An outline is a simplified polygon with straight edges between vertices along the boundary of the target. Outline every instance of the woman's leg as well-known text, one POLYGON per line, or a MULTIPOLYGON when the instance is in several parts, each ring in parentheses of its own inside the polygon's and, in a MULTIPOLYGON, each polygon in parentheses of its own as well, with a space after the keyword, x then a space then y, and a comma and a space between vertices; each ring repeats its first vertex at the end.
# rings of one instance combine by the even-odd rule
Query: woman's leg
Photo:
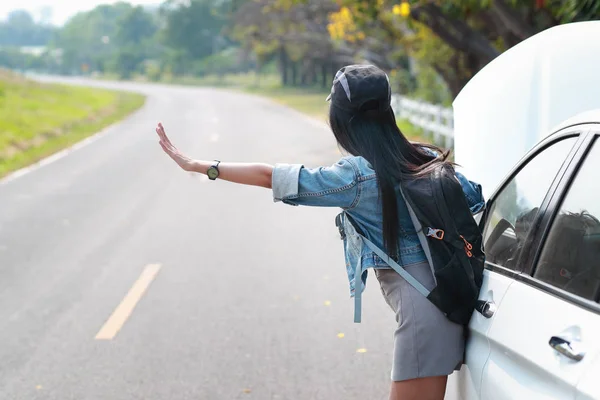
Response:
POLYGON ((390 400, 443 400, 445 395, 447 380, 448 376, 438 376, 436 377, 432 377, 413 379, 397 382, 392 382, 390 396, 390 400))

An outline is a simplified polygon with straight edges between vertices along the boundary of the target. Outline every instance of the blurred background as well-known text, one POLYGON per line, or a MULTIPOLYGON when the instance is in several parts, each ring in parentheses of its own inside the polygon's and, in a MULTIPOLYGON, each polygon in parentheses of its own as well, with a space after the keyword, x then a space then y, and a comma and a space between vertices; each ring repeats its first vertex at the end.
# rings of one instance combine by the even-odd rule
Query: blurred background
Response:
POLYGON ((497 55, 537 32, 558 24, 600 18, 600 2, 593 0, 448 0, 441 1, 357 0, 188 0, 113 2, 92 1, 54 2, 4 0, 0 6, 0 66, 21 71, 169 82, 234 86, 295 87, 328 90, 335 70, 346 64, 357 62, 374 63, 389 72, 399 93, 434 103, 448 105, 469 79, 497 55))
MULTIPOLYGON (((4 0, 0 6, 0 67, 18 72, 84 76, 105 80, 130 80, 232 88, 264 95, 307 114, 323 119, 327 108, 321 98, 329 89, 336 70, 349 63, 374 63, 388 72, 396 94, 400 128, 412 139, 430 141, 452 148, 452 122, 451 102, 473 75, 502 52, 540 31, 559 24, 600 18, 600 0, 411 0, 187 0, 112 2, 97 0, 55 2, 4 0)), ((6 165, 19 149, 29 147, 34 134, 18 133, 8 128, 0 131, 0 175, 15 167, 6 165)), ((141 101, 121 94, 107 98, 96 91, 87 93, 86 103, 97 103, 94 112, 119 103, 119 110, 132 110, 141 105, 141 101)), ((9 78, 6 71, 0 75, 0 93, 15 87, 15 74, 9 78)), ((75 121, 71 114, 43 128, 51 132, 75 121)), ((7 120, 15 117, 8 102, 2 106, 7 120)), ((28 125, 32 119, 25 115, 17 125, 28 125)), ((109 109, 97 118, 107 118, 109 109)), ((77 104, 83 101, 68 95, 77 104)), ((48 150, 37 150, 46 155, 48 150)))
MULTIPOLYGON (((321 97, 328 92, 334 72, 345 64, 372 63, 389 72, 395 93, 400 127, 411 139, 434 142, 452 148, 453 124, 450 106, 454 98, 474 74, 502 52, 540 31, 559 24, 600 18, 600 0, 410 0, 186 0, 113 2, 98 0, 59 2, 4 0, 0 6, 0 67, 18 72, 84 76, 106 80, 129 80, 233 88, 260 94, 315 117, 324 118, 326 107, 321 97)), ((7 164, 8 151, 2 152, 3 143, 13 142, 14 147, 28 147, 13 133, 10 139, 6 130, 0 130, 0 163, 7 164)), ((136 100, 119 98, 125 109, 136 109, 136 100)), ((16 83, 5 72, 0 78, 0 87, 16 83)), ((105 98, 100 100, 99 110, 117 100, 105 98)), ((3 106, 6 114, 13 115, 7 104, 3 106)))

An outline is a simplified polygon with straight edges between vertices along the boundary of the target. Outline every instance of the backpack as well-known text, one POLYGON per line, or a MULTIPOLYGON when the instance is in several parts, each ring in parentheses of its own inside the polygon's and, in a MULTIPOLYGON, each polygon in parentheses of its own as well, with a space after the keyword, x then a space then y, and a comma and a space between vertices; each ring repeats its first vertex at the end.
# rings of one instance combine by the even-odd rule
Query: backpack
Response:
MULTIPOLYGON (((348 220, 366 245, 387 264, 398 273, 438 308, 450 320, 461 325, 467 326, 476 306, 482 282, 485 257, 482 247, 482 234, 470 210, 461 185, 455 175, 452 165, 438 164, 428 176, 405 180, 400 185, 401 192, 435 278, 436 286, 430 291, 414 278, 403 268, 363 235, 350 218, 348 220)), ((360 290, 356 290, 355 294, 357 305, 360 304, 360 290)))

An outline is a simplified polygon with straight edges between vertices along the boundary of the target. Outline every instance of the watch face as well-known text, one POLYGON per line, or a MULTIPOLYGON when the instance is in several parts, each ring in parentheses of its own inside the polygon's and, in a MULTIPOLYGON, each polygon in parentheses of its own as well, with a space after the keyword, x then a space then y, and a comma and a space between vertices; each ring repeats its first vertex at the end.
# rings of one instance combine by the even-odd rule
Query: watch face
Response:
POLYGON ((208 169, 207 174, 210 179, 216 179, 218 176, 218 172, 216 168, 212 167, 208 169))

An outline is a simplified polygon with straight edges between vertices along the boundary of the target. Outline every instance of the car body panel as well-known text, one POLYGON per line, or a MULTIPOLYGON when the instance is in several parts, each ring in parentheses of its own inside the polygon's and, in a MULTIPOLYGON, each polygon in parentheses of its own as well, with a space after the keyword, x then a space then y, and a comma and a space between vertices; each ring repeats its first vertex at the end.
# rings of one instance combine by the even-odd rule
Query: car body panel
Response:
POLYGON ((561 400, 574 398, 577 384, 594 360, 600 349, 600 316, 524 282, 515 281, 507 291, 495 317, 495 321, 488 334, 488 339, 491 345, 491 354, 484 371, 481 398, 488 400, 529 399, 534 400, 550 399, 561 400), (586 353, 581 361, 575 361, 559 353, 550 346, 549 342, 552 336, 564 336, 570 339, 573 347, 586 353))
MULTIPOLYGON (((447 392, 449 397, 453 395, 455 398, 463 400, 480 398, 481 386, 484 369, 491 352, 490 344, 487 336, 495 317, 489 318, 485 318, 482 314, 474 312, 469 325, 469 339, 466 346, 466 357, 465 362, 460 371, 451 376, 449 386, 447 392)), ((497 307, 501 304, 505 294, 513 280, 507 277, 490 270, 484 270, 484 277, 480 294, 480 299, 487 301, 493 302, 497 307)))
POLYGON ((483 186, 484 194, 488 197, 510 169, 524 154, 566 120, 583 112, 600 108, 598 69, 600 62, 600 40, 590 40, 600 37, 600 21, 591 21, 556 26, 531 37, 503 53, 475 75, 454 100, 455 159, 463 168, 466 175, 483 186))

